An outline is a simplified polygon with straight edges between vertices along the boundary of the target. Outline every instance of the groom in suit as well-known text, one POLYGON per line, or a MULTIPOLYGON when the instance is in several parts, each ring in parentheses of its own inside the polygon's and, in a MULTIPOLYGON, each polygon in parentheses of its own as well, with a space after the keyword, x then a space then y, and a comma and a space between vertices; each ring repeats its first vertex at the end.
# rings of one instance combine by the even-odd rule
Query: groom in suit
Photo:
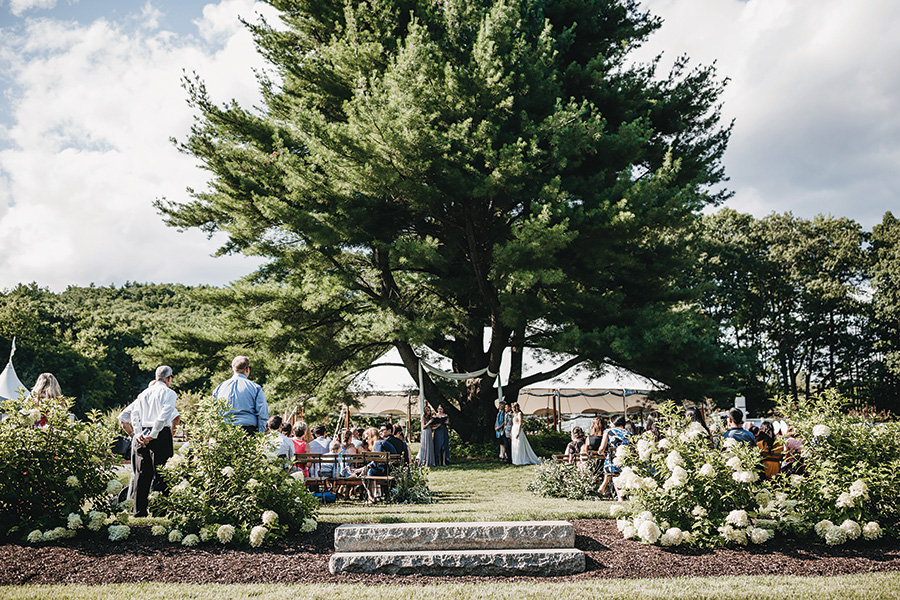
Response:
POLYGON ((500 459, 506 459, 506 447, 504 429, 506 414, 505 410, 506 404, 505 402, 500 402, 498 413, 495 420, 495 435, 497 438, 500 445, 500 459))
POLYGON ((513 424, 513 415, 511 411, 511 406, 505 403, 504 408, 505 413, 504 418, 503 430, 504 434, 504 443, 506 455, 506 461, 508 464, 512 464, 512 441, 511 436, 513 424))

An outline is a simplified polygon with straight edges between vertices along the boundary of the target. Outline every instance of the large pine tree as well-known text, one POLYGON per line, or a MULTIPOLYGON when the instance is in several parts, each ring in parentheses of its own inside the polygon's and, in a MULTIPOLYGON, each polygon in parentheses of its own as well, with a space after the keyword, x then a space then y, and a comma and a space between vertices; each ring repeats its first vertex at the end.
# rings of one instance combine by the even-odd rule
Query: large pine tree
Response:
MULTIPOLYGON (((658 379, 684 394, 706 391, 700 372, 710 365, 709 324, 700 313, 686 278, 696 264, 692 246, 701 208, 724 197, 721 160, 731 128, 720 124, 718 99, 723 88, 712 67, 691 68, 680 58, 667 76, 657 77, 656 64, 632 64, 628 57, 661 23, 628 0, 268 0, 281 14, 282 24, 247 23, 272 70, 260 76, 264 101, 260 109, 214 103, 199 78, 186 83, 198 120, 181 149, 197 157, 211 174, 210 187, 186 203, 158 202, 170 225, 227 234, 222 250, 266 257, 263 268, 219 294, 242 323, 234 331, 219 332, 221 344, 238 343, 269 351, 273 386, 325 396, 392 346, 413 375, 426 348, 451 358, 456 371, 499 370, 503 349, 512 348, 512 376, 503 389, 512 398, 522 386, 557 374, 577 364, 624 366, 658 379), (560 367, 522 379, 521 354, 525 346, 570 354, 573 358, 560 367)), ((443 403, 464 440, 491 436, 496 381, 486 374, 457 387, 426 381, 425 390, 431 404, 443 403)))

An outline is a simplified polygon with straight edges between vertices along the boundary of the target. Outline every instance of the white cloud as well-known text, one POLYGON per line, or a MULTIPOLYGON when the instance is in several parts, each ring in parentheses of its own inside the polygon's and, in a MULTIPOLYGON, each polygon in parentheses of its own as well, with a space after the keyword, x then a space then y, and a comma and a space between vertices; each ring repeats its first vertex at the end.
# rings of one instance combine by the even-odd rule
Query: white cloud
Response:
MULTIPOLYGON (((205 79, 213 98, 251 104, 259 99, 252 68, 260 64, 248 33, 236 19, 237 12, 249 17, 255 12, 252 1, 224 1, 216 15, 217 44, 211 45, 196 38, 180 39, 156 27, 160 15, 145 4, 141 23, 134 28, 101 19, 85 25, 47 20, 28 21, 23 38, 0 37, 0 56, 13 56, 11 111, 13 122, 7 132, 8 147, 0 151, 0 289, 31 280, 58 290, 66 286, 144 281, 223 284, 251 271, 257 263, 242 257, 210 258, 217 245, 197 230, 181 233, 165 226, 151 204, 156 197, 187 200, 186 187, 204 188, 206 177, 191 158, 178 153, 168 138, 186 138, 193 117, 181 85, 182 70, 195 71, 205 79)), ((197 23, 201 30, 207 26, 205 19, 197 23)))
POLYGON ((9 5, 10 12, 16 16, 20 16, 27 11, 31 9, 52 9, 56 4, 56 0, 10 0, 9 5))
POLYGON ((900 74, 891 66, 900 52, 900 38, 895 33, 900 20, 900 3, 850 0, 697 0, 686 2, 648 0, 641 5, 666 21, 641 54, 644 59, 664 50, 669 61, 684 52, 696 62, 709 64, 716 60, 719 73, 731 79, 723 98, 725 119, 737 119, 725 163, 735 195, 730 206, 761 216, 770 212, 790 210, 806 218, 823 212, 855 218, 868 228, 896 203, 894 191, 900 187, 900 169, 896 168, 900 145, 900 120, 896 108, 900 99, 900 74))

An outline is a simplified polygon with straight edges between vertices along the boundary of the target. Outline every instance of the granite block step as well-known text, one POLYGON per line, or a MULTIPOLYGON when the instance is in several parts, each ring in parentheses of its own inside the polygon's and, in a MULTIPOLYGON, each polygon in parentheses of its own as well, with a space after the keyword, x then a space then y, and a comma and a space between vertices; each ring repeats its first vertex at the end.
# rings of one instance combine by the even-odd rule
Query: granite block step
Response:
POLYGON ((372 524, 349 524, 339 526, 335 531, 335 551, 340 552, 396 552, 423 551, 532 549, 573 548, 575 540, 574 528, 571 523, 564 521, 520 521, 514 522, 428 523, 372 524))
POLYGON ((572 548, 548 549, 483 550, 444 550, 413 552, 338 552, 330 558, 329 569, 332 574, 343 573, 386 574, 404 575, 415 574, 438 576, 469 575, 498 576, 559 576, 583 572, 585 568, 585 556, 582 551, 572 548))

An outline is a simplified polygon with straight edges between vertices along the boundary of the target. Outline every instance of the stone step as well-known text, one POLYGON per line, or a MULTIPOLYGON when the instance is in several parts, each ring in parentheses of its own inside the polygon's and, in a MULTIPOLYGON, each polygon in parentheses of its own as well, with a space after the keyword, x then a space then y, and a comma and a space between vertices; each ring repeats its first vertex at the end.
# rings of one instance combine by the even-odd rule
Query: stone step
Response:
POLYGON ((472 550, 452 550, 412 552, 338 552, 331 556, 328 567, 332 574, 345 573, 448 576, 459 575, 497 576, 560 576, 583 572, 585 568, 585 555, 581 550, 568 548, 564 549, 472 550))
POLYGON ((564 521, 522 521, 514 522, 428 523, 372 524, 348 524, 339 526, 335 531, 335 551, 340 552, 399 552, 422 551, 574 548, 575 539, 574 529, 571 523, 564 521))

